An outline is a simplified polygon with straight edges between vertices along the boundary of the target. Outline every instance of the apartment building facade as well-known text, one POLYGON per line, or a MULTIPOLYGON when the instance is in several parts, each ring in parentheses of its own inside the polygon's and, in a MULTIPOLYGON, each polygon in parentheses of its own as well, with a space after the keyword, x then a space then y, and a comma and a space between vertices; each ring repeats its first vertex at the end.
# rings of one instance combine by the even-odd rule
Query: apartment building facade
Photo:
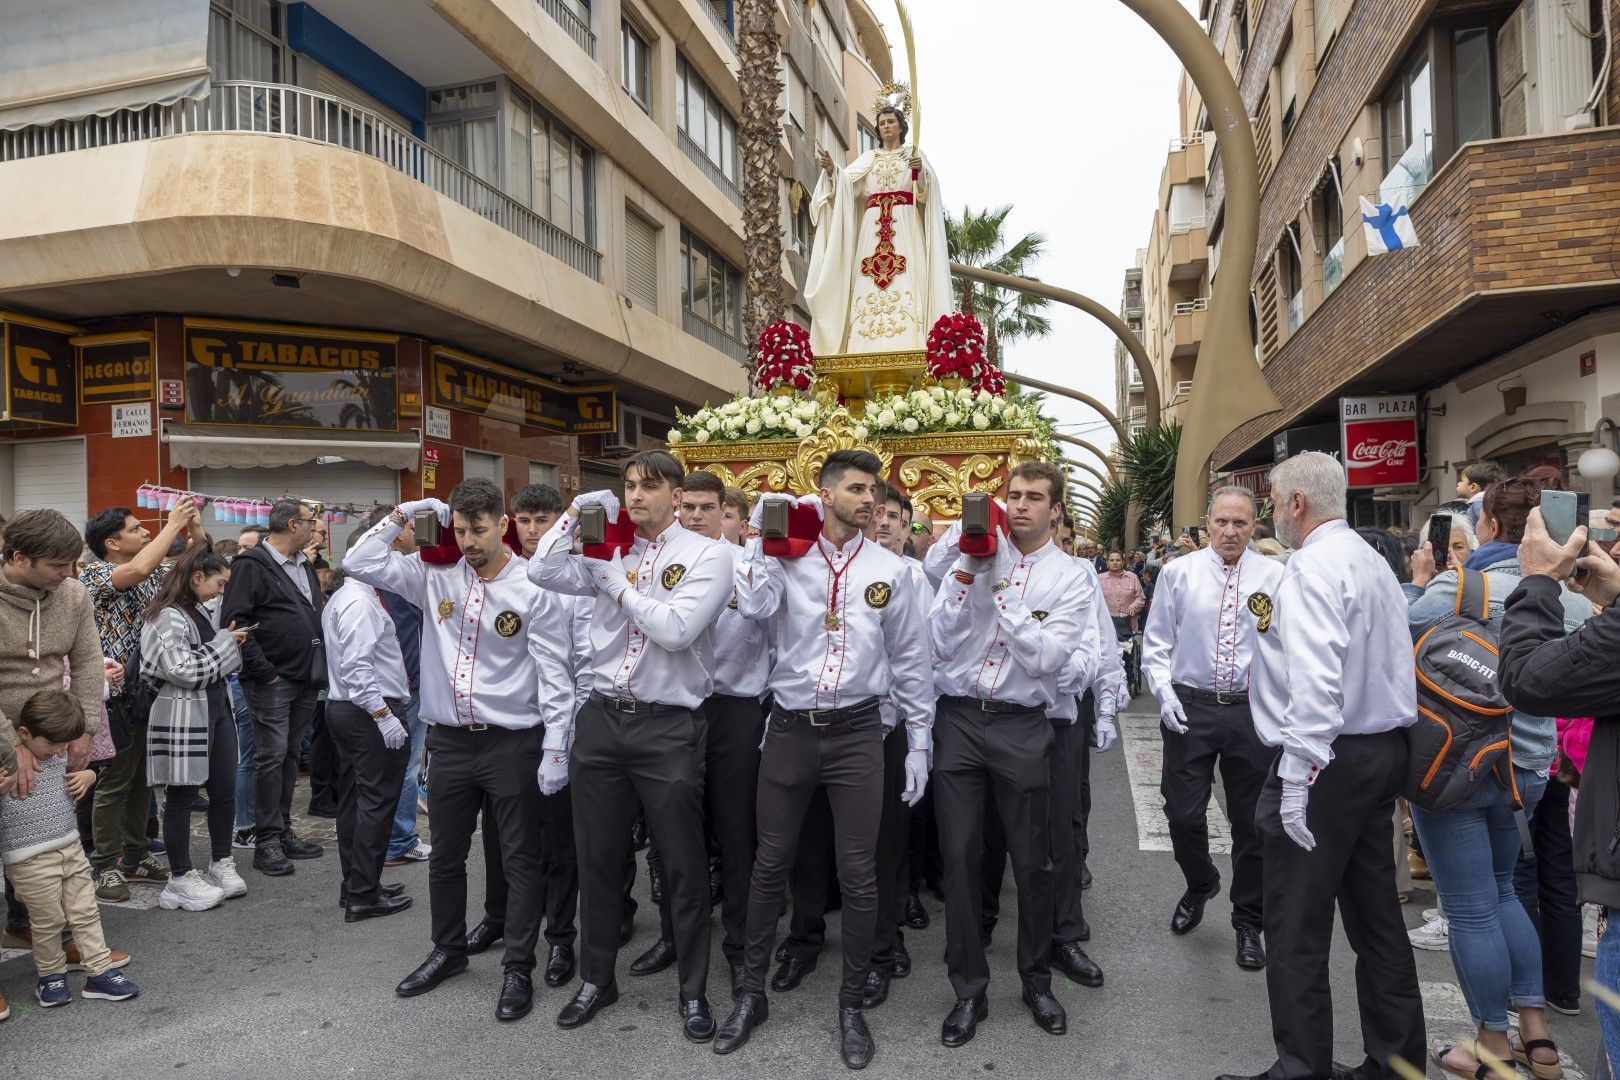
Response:
MULTIPOLYGON (((662 436, 674 414, 746 389, 735 13, 732 0, 316 0, 148 0, 129 26, 98 25, 94 7, 37 3, 24 3, 4 60, 18 76, 0 96, 0 314, 7 374, 0 410, 0 514, 51 504, 78 521, 97 507, 130 503, 143 482, 231 497, 294 495, 362 506, 447 491, 464 476, 488 475, 509 491, 539 479, 571 492, 616 483, 619 457, 662 436)), ((864 0, 782 0, 784 283, 800 311, 809 222, 792 190, 812 182, 816 142, 846 161, 862 145, 873 88, 892 76, 887 41, 864 0)))

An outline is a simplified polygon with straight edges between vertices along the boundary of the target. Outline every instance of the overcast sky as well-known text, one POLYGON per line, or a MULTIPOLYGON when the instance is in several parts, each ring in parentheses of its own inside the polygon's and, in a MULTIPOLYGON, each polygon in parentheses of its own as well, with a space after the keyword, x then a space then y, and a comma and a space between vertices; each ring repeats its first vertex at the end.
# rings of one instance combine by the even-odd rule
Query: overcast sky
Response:
MULTIPOLYGON (((1039 231, 1048 237, 1048 253, 1034 268, 1034 276, 1118 308, 1125 269, 1147 242, 1169 140, 1179 134, 1175 95, 1180 63, 1146 23, 1115 0, 909 0, 918 50, 918 89, 922 111, 921 146, 939 175, 948 211, 1012 204, 1008 235, 1039 231)), ((1053 303, 1051 336, 1004 350, 1005 368, 1079 389, 1114 404, 1113 336, 1103 324, 1075 309, 1053 303)), ((1093 410, 1067 399, 1048 397, 1061 428, 1107 449, 1113 434, 1093 410)), ((905 77, 904 41, 890 0, 872 0, 894 50, 896 77, 905 77)))

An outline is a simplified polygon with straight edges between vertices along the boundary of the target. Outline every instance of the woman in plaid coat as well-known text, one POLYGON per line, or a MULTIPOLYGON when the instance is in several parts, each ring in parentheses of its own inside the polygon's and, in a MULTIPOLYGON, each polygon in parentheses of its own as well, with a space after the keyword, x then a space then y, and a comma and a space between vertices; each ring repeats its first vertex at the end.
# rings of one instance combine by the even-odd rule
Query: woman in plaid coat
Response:
POLYGON ((149 785, 165 787, 163 829, 172 875, 158 901, 164 909, 204 910, 247 891, 231 856, 237 750, 234 718, 225 680, 241 666, 240 646, 249 630, 217 627, 203 606, 219 595, 229 577, 228 564, 207 545, 199 545, 182 556, 147 609, 141 635, 141 676, 155 692, 148 728, 147 765, 149 785), (200 786, 209 789, 208 824, 212 858, 205 875, 192 867, 190 844, 190 816, 200 786))

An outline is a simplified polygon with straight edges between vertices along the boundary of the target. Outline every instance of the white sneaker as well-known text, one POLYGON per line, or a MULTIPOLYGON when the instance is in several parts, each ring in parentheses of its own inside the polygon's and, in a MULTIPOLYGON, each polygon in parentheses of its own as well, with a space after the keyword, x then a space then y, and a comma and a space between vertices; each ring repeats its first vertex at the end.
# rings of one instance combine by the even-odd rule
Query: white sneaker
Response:
POLYGON ((1443 917, 1438 908, 1427 908, 1420 914, 1425 923, 1433 923, 1443 917))
POLYGON ((407 860, 414 861, 428 861, 432 850, 431 845, 427 843, 419 842, 414 848, 406 852, 403 857, 407 860))
POLYGON ((228 857, 214 862, 210 866, 205 876, 205 882, 221 890, 227 899, 244 896, 247 891, 247 886, 236 870, 234 858, 228 857))
POLYGON ((1582 956, 1589 958, 1595 958, 1597 953, 1598 939, 1598 910, 1596 905, 1582 905, 1583 938, 1582 943, 1582 956))
POLYGON ((207 882, 197 870, 193 869, 177 879, 172 877, 159 896, 158 905, 165 910, 183 909, 190 911, 203 911, 219 905, 226 896, 223 890, 207 882))
POLYGON ((1447 951, 1449 947, 1449 921, 1443 916, 1438 916, 1420 927, 1410 930, 1408 936, 1412 947, 1429 951, 1447 951))

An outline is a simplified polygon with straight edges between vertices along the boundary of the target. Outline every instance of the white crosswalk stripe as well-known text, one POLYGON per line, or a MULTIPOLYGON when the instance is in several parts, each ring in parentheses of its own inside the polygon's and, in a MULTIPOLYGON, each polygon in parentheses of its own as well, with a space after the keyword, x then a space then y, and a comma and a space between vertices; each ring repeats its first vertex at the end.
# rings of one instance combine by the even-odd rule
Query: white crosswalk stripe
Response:
MULTIPOLYGON (((1127 712, 1120 715, 1119 722, 1137 824, 1139 849, 1145 851, 1171 851, 1172 847, 1160 789, 1163 754, 1159 720, 1156 713, 1127 712)), ((1231 849, 1230 826, 1216 798, 1212 798, 1207 813, 1211 853, 1229 854, 1231 849)))

